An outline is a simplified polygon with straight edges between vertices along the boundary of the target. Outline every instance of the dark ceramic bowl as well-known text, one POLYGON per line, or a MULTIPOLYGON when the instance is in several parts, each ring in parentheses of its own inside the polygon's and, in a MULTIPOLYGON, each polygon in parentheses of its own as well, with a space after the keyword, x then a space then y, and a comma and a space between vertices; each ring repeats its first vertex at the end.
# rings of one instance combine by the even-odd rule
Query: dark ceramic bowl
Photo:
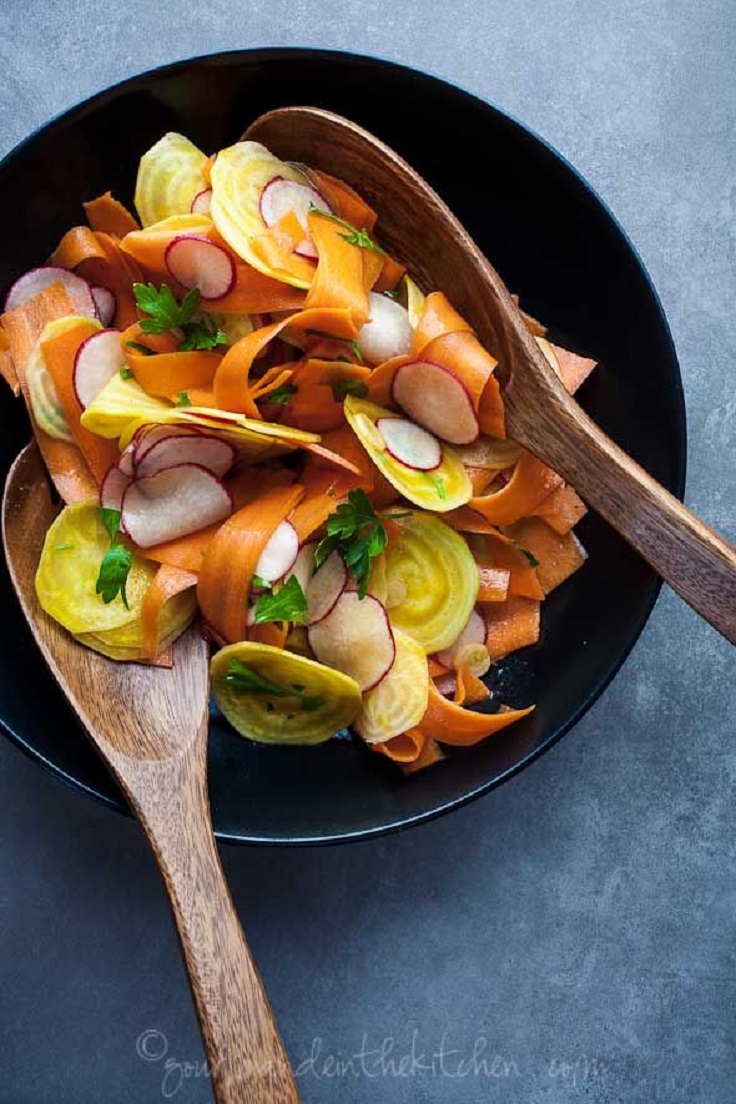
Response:
MULTIPOLYGON (((222 54, 184 62, 135 77, 81 104, 32 135, 0 164, 0 197, 13 218, 0 259, 0 290, 29 267, 42 263, 65 229, 81 221, 81 202, 111 188, 122 201, 131 201, 139 156, 166 130, 179 130, 208 152, 234 142, 257 114, 283 104, 310 104, 328 107, 362 124, 402 154, 433 185, 465 225, 530 313, 554 325, 560 340, 602 362, 581 393, 582 403, 598 423, 666 487, 681 495, 684 481, 685 427, 680 377, 670 334, 658 298, 632 246, 610 212, 581 177, 550 146, 497 109, 436 78, 379 60, 316 50, 274 49, 222 54)), ((544 604, 542 642, 507 660, 491 678, 510 705, 537 703, 537 710, 520 725, 472 749, 458 749, 441 764, 406 780, 388 762, 350 739, 334 740, 316 748, 284 749, 256 746, 238 737, 216 717, 211 726, 210 785, 215 828, 222 839, 262 843, 312 843, 363 838, 410 825, 445 812, 491 789, 542 753, 574 725, 619 669, 650 613, 660 585, 653 573, 600 518, 589 514, 578 530, 591 556, 587 565, 544 604)), ((0 722, 18 745, 72 786, 119 809, 124 807, 120 793, 78 726, 34 645, 4 571, 0 591, 0 722)), ((30 435, 25 413, 3 388, 0 397, 0 467, 2 476, 30 435)))

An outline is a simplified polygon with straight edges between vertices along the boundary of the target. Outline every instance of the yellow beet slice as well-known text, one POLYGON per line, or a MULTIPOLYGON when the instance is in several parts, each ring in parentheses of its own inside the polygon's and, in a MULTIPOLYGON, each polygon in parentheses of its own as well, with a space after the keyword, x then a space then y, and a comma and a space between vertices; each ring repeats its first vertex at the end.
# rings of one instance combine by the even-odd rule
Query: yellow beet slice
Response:
POLYGON ((407 466, 389 454, 376 424, 379 419, 396 417, 394 413, 366 400, 348 396, 345 401, 344 408, 347 421, 374 463, 389 482, 407 499, 414 504, 435 512, 447 512, 467 503, 473 495, 471 482, 457 453, 446 444, 441 444, 442 460, 438 467, 430 471, 421 471, 407 466))
MULTIPOLYGON (((140 617, 115 629, 93 633, 92 632, 75 634, 78 641, 116 661, 137 661, 143 658, 143 644, 140 617)), ((192 621, 197 611, 196 594, 195 588, 191 588, 174 596, 163 606, 158 624, 158 639, 157 654, 165 651, 184 631, 192 621)))
POLYGON ((429 514, 412 511, 406 516, 397 518, 398 531, 385 553, 387 582, 387 608, 392 625, 413 638, 429 654, 449 647, 465 628, 476 603, 479 589, 479 575, 477 566, 465 540, 441 520, 429 514))
POLYGON ((361 695, 357 684, 352 678, 305 657, 268 645, 251 642, 240 642, 224 648, 213 657, 211 664, 212 691, 216 702, 226 718, 241 735, 260 743, 310 745, 326 741, 337 731, 352 723, 361 708, 361 695))
POLYGON ((142 226, 146 227, 171 216, 190 213, 193 200, 198 193, 207 187, 202 172, 207 160, 207 156, 184 136, 174 132, 166 134, 144 154, 140 161, 135 190, 135 204, 142 226))
POLYGON ((388 673, 375 688, 364 695, 363 706, 354 723, 356 730, 367 743, 382 743, 419 724, 427 708, 429 691, 429 678, 427 658, 422 647, 409 636, 394 629, 396 651, 394 662, 388 673))
POLYGON ((25 372, 30 404, 36 422, 40 428, 53 438, 69 442, 73 441, 73 436, 61 403, 58 396, 54 382, 47 368, 43 350, 43 343, 76 326, 81 322, 94 328, 101 329, 101 325, 87 317, 72 315, 49 322, 45 327, 26 361, 25 372))

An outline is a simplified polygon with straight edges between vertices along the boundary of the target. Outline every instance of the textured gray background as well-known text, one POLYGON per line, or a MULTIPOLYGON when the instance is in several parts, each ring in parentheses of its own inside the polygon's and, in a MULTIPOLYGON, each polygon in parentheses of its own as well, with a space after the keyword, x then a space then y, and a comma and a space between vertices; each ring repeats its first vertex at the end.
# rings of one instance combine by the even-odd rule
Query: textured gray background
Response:
MULTIPOLYGON (((505 788, 450 818, 402 836, 351 848, 280 853, 225 849, 227 873, 309 1104, 474 1104, 496 1100, 511 1103, 735 1104, 736 1098, 734 917, 734 653, 669 594, 665 594, 623 672, 572 735, 505 788), (417 1061, 401 1075, 395 1061, 413 1050, 417 1061)), ((541 132, 579 167, 619 215, 652 273, 672 325, 684 376, 690 435, 689 503, 734 539, 734 219, 736 11, 732 0, 518 0, 459 0, 447 5, 395 0, 176 4, 171 0, 5 0, 0 7, 0 146, 3 152, 55 112, 133 72, 190 54, 245 45, 308 44, 359 49, 434 70, 499 103, 541 132)), ((0 1103, 10 1104, 151 1102, 168 1097, 187 1104, 210 1102, 197 1033, 173 932, 152 862, 135 825, 71 794, 2 741, 0 755, 0 1103)))

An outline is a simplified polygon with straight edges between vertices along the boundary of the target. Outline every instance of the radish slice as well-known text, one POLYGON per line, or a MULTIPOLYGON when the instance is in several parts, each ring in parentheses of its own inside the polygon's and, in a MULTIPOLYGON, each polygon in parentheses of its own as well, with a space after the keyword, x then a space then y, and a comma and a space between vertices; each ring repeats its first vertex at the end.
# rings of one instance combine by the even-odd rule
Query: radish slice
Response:
POLYGON ((331 612, 321 620, 308 628, 309 645, 319 661, 354 678, 363 692, 375 687, 392 667, 395 656, 395 642, 385 607, 371 594, 360 600, 356 591, 347 590, 342 593, 331 612))
POLYGON ((293 566, 287 577, 284 581, 287 582, 292 576, 296 578, 303 592, 306 594, 313 573, 314 555, 318 543, 313 541, 306 544, 301 547, 293 566))
POLYGON ((377 366, 394 357, 407 354, 411 346, 413 333, 407 309, 395 301, 381 294, 369 292, 369 317, 358 333, 357 340, 364 361, 373 366, 377 366))
POLYGON ((470 396, 462 382, 443 366, 427 361, 414 361, 400 367, 393 378, 392 399, 408 414, 411 419, 450 444, 468 444, 477 439, 479 432, 479 424, 470 396))
POLYGON ((234 286, 236 278, 235 264, 229 253, 222 247, 199 235, 184 235, 174 238, 165 251, 166 266, 172 277, 187 289, 198 288, 203 300, 216 300, 225 296, 234 286))
POLYGON ((309 581, 306 591, 307 605, 307 619, 310 624, 320 621, 331 612, 346 587, 348 580, 348 573, 344 561, 338 552, 333 551, 309 581))
POLYGON ((387 451, 399 462, 412 469, 422 471, 430 471, 438 468, 442 460, 442 449, 438 439, 416 424, 403 418, 379 418, 375 424, 385 443, 387 451))
POLYGON ((434 679, 435 686, 439 693, 446 697, 450 698, 454 696, 457 686, 457 676, 455 672, 441 675, 434 679))
POLYGON ((96 306, 88 283, 77 275, 57 266, 45 266, 30 270, 18 279, 11 287, 6 298, 4 310, 9 311, 16 309, 39 292, 57 283, 62 283, 73 301, 78 314, 94 318, 98 317, 96 306))
POLYGON ((183 464, 192 463, 205 468, 217 476, 223 476, 235 461, 237 454, 234 446, 218 438, 174 432, 146 446, 144 450, 136 459, 136 473, 139 478, 151 476, 167 468, 177 467, 183 464))
POLYGON ((484 644, 486 639, 486 626, 485 621, 478 609, 474 607, 465 627, 450 647, 437 653, 436 658, 442 665, 450 669, 454 667, 456 659, 461 651, 469 645, 484 644))
POLYGON ((283 577, 294 566, 299 550, 299 539, 296 531, 289 521, 282 521, 275 529, 265 546, 256 565, 255 574, 261 577, 265 582, 274 583, 283 577))
POLYGON ((93 334, 82 343, 76 354, 73 372, 73 384, 76 396, 83 409, 88 407, 107 383, 117 374, 126 362, 121 349, 119 331, 112 329, 104 329, 93 334))
POLYGON ((194 464, 184 464, 132 482, 124 493, 122 504, 122 523, 125 531, 136 544, 145 548, 195 532, 228 516, 232 511, 233 504, 230 494, 218 478, 206 469, 194 464))
MULTIPOLYGON (((279 222, 282 217, 290 212, 294 213, 305 232, 308 232, 308 215, 311 204, 331 212, 329 205, 323 196, 315 189, 308 185, 302 184, 281 177, 277 177, 270 180, 263 189, 260 199, 260 213, 266 226, 270 227, 279 222)), ((309 237, 294 250, 298 254, 313 259, 317 259, 317 250, 309 237)))
POLYGON ((131 482, 131 476, 122 470, 119 464, 112 465, 105 476, 100 487, 100 507, 121 511, 124 494, 131 482))
POLYGON ((134 446, 130 445, 121 455, 118 461, 117 466, 125 475, 131 478, 135 477, 135 457, 134 446))
POLYGON ((100 322, 106 327, 110 326, 115 316, 117 309, 117 302, 116 297, 113 292, 102 286, 92 286, 90 290, 100 322))
POLYGON ((194 214, 209 214, 211 209, 212 189, 209 187, 198 192, 195 196, 191 205, 190 212, 194 214))
POLYGON ((132 438, 131 445, 134 451, 134 459, 136 466, 141 462, 147 451, 160 441, 173 436, 188 436, 193 437, 202 435, 199 429, 195 427, 190 428, 178 425, 173 429, 171 425, 163 424, 148 424, 139 428, 132 438))

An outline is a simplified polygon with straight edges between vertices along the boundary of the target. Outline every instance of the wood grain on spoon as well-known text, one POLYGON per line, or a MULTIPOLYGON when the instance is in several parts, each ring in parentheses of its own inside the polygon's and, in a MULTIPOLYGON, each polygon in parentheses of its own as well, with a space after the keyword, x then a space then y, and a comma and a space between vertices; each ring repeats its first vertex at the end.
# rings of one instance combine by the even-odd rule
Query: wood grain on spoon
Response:
POLYGON ((298 107, 277 109, 260 117, 243 136, 263 143, 282 159, 303 162, 332 174, 352 185, 378 211, 380 242, 406 266, 422 288, 443 290, 456 309, 472 324, 481 341, 499 361, 509 435, 551 466, 635 548, 672 588, 732 643, 736 643, 736 551, 662 487, 600 430, 566 391, 544 358, 498 274, 436 193, 403 159, 368 132, 341 117, 317 108, 298 107))
POLYGON ((209 690, 208 648, 196 628, 185 633, 175 646, 172 670, 113 662, 83 646, 40 608, 33 583, 44 537, 58 510, 51 502, 46 472, 35 444, 20 453, 9 473, 3 503, 3 535, 10 575, 36 642, 80 721, 122 787, 147 836, 164 879, 178 931, 200 1022, 217 1104, 296 1104, 298 1097, 285 1052, 228 891, 213 836, 207 791, 206 768, 209 690))

